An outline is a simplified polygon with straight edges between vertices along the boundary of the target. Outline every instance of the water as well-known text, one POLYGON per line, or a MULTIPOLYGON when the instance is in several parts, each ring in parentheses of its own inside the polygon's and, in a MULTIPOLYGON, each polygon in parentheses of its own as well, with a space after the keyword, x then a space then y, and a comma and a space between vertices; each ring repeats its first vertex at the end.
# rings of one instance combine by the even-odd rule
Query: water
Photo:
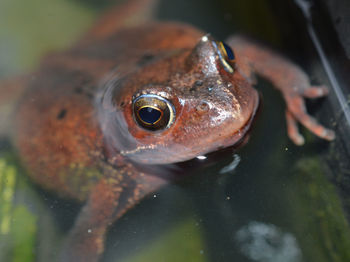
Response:
MULTIPOLYGON (((206 159, 196 159, 181 168, 196 166, 192 169, 194 176, 169 186, 150 196, 113 225, 108 235, 103 261, 171 261, 249 261, 254 262, 349 261, 350 232, 341 200, 346 200, 346 195, 338 195, 338 188, 328 181, 335 178, 325 159, 331 159, 332 166, 341 166, 342 158, 335 159, 332 154, 338 150, 337 143, 332 144, 318 139, 302 128, 306 141, 306 146, 296 147, 287 139, 285 127, 284 104, 280 95, 267 81, 259 79, 258 89, 263 95, 262 109, 253 127, 248 144, 237 150, 227 150, 218 156, 210 156, 206 159)), ((50 261, 57 256, 62 241, 70 228, 79 209, 80 204, 58 198, 32 184, 27 178, 5 137, 1 143, 0 168, 0 261, 50 261)), ((13 1, 3 1, 0 6, 2 20, 0 45, 2 57, 0 74, 4 76, 27 71, 37 64, 42 54, 52 49, 61 49, 73 42, 88 26, 93 20, 100 7, 85 5, 83 1, 56 1, 48 8, 45 1, 37 0, 25 6, 13 1), (29 12, 31 17, 42 15, 47 22, 43 23, 41 19, 31 19, 20 14, 29 12)), ((161 4, 160 19, 168 18, 191 22, 221 38, 237 30, 245 31, 271 42, 300 62, 313 74, 311 78, 327 82, 317 56, 303 54, 317 54, 306 40, 294 45, 287 43, 279 32, 278 16, 271 16, 271 6, 249 2, 245 4, 232 3, 221 9, 209 1, 180 1, 176 4, 169 1, 161 4), (316 60, 307 61, 311 57, 316 60)), ((328 99, 309 104, 311 112, 322 112, 324 123, 339 119, 330 109, 328 99)))

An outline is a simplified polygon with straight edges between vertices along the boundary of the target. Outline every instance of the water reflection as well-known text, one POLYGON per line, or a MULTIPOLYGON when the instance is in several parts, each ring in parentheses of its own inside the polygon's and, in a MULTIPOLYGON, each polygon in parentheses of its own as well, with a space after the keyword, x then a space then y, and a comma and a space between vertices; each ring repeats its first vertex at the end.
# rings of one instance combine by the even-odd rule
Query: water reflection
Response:
POLYGON ((290 233, 283 231, 274 225, 255 221, 251 221, 246 225, 239 229, 235 235, 235 238, 238 243, 240 250, 249 258, 254 261, 263 262, 301 262, 301 251, 295 237, 290 233))
POLYGON ((237 167, 241 160, 240 156, 238 154, 234 154, 233 157, 233 161, 226 166, 225 166, 218 172, 221 174, 223 174, 231 172, 237 167))

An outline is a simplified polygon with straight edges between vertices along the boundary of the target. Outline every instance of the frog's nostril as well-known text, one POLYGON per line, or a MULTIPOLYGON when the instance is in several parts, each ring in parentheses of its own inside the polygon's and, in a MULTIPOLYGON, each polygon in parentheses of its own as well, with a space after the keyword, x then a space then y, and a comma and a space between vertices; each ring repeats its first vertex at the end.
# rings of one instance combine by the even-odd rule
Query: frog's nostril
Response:
POLYGON ((196 109, 198 113, 203 114, 207 112, 208 112, 208 111, 210 107, 208 103, 204 101, 203 101, 197 105, 196 109))

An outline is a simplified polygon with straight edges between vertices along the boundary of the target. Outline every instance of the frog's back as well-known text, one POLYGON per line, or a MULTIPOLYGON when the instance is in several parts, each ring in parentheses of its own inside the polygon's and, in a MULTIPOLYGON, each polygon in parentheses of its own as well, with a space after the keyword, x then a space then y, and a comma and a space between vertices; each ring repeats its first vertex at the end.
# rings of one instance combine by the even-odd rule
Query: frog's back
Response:
MULTIPOLYGON (((104 147, 105 142, 100 129, 94 106, 97 94, 104 80, 112 73, 119 70, 125 71, 132 70, 156 59, 158 54, 179 49, 191 48, 195 45, 202 33, 189 26, 172 23, 153 23, 121 30, 106 38, 92 41, 84 41, 65 52, 51 55, 46 57, 39 69, 33 76, 28 88, 19 105, 16 116, 16 131, 15 142, 26 167, 34 180, 48 189, 54 190, 65 196, 84 199, 89 190, 101 176, 105 176, 106 166, 110 166, 104 147)), ((117 176, 119 168, 114 168, 117 176)))

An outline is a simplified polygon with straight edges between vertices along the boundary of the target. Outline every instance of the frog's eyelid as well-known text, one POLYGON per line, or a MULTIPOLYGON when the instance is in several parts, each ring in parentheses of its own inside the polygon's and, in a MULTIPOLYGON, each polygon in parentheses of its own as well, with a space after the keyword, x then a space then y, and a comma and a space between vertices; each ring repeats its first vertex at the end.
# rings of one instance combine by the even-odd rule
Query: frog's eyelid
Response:
MULTIPOLYGON (((221 63, 226 71, 232 74, 234 71, 231 65, 227 62, 226 58, 228 55, 224 45, 222 42, 218 42, 212 41, 212 43, 216 50, 219 57, 221 63), (224 57, 222 53, 223 51, 225 52, 224 54, 226 57, 224 57), (217 46, 220 45, 222 46, 217 46)), ((233 56, 234 58, 234 55, 233 56)))

